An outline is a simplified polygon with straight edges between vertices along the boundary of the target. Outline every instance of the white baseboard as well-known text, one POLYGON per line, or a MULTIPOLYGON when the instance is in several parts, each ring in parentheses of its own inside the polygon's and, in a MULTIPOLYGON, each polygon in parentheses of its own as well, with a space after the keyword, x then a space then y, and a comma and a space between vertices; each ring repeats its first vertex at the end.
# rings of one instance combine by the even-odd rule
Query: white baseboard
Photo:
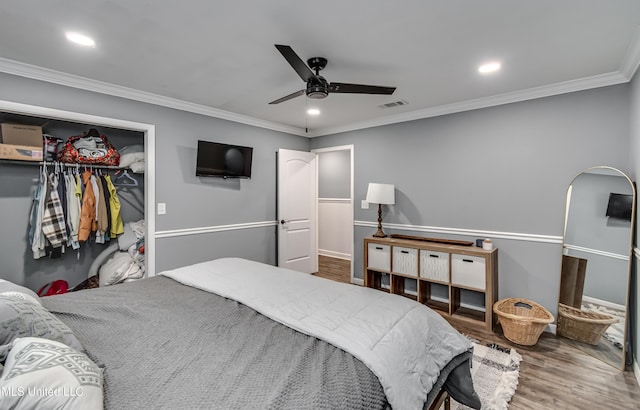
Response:
POLYGON ((352 281, 353 284, 361 286, 364 286, 364 279, 357 278, 353 278, 352 281))
POLYGON ((633 370, 639 386, 640 384, 640 366, 637 360, 634 360, 633 366, 633 370))
POLYGON ((341 259, 347 260, 351 260, 351 255, 344 253, 333 251, 321 249, 320 250, 319 248, 318 253, 320 256, 324 256, 341 259))
POLYGON ((595 298, 588 296, 583 296, 582 302, 592 303, 616 310, 625 311, 627 310, 626 306, 607 301, 595 298))

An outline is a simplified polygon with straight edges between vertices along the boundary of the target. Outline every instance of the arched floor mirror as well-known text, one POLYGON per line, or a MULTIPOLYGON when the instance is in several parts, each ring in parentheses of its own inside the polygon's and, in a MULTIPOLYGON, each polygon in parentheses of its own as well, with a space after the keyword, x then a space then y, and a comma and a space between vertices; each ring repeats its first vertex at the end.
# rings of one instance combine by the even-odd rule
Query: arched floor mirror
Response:
POLYGON ((636 190, 633 181, 620 170, 605 166, 596 166, 583 171, 572 180, 567 191, 558 315, 557 334, 579 349, 617 368, 625 369, 625 357, 631 260, 633 249, 633 231, 636 207, 636 190))

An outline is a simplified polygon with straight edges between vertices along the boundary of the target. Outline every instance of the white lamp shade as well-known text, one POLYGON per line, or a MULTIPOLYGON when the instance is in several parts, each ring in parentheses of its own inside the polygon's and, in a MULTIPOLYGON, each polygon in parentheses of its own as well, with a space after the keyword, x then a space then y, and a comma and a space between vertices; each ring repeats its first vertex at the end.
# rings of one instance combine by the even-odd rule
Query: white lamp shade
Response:
POLYGON ((370 183, 369 182, 368 189, 366 198, 366 202, 373 203, 389 205, 393 205, 395 202, 395 190, 394 185, 390 184, 370 183))

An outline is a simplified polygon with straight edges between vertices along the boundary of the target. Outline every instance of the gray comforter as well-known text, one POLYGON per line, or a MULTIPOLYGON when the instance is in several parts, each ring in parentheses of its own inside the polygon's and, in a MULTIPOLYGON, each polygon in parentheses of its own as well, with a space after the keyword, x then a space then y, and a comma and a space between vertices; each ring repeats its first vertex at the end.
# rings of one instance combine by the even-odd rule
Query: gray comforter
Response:
MULTIPOLYGON (((383 390, 375 375, 361 362, 348 353, 325 342, 298 332, 272 320, 237 302, 178 283, 166 277, 155 277, 135 282, 43 298, 43 304, 71 328, 92 360, 105 370, 105 407, 109 409, 180 409, 203 408, 238 409, 379 409, 388 407, 383 390)), ((468 360, 468 354, 457 358, 444 370, 438 385, 443 384, 449 372, 456 368, 468 371, 468 360)))

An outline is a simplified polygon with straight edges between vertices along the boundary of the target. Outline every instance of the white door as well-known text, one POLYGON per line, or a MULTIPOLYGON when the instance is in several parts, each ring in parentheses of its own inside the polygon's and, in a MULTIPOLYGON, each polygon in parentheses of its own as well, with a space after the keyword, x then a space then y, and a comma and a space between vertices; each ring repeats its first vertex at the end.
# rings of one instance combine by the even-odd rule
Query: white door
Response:
POLYGON ((278 156, 278 266, 287 268, 307 273, 317 273, 317 246, 316 205, 317 201, 316 176, 316 153, 279 149, 278 156))

